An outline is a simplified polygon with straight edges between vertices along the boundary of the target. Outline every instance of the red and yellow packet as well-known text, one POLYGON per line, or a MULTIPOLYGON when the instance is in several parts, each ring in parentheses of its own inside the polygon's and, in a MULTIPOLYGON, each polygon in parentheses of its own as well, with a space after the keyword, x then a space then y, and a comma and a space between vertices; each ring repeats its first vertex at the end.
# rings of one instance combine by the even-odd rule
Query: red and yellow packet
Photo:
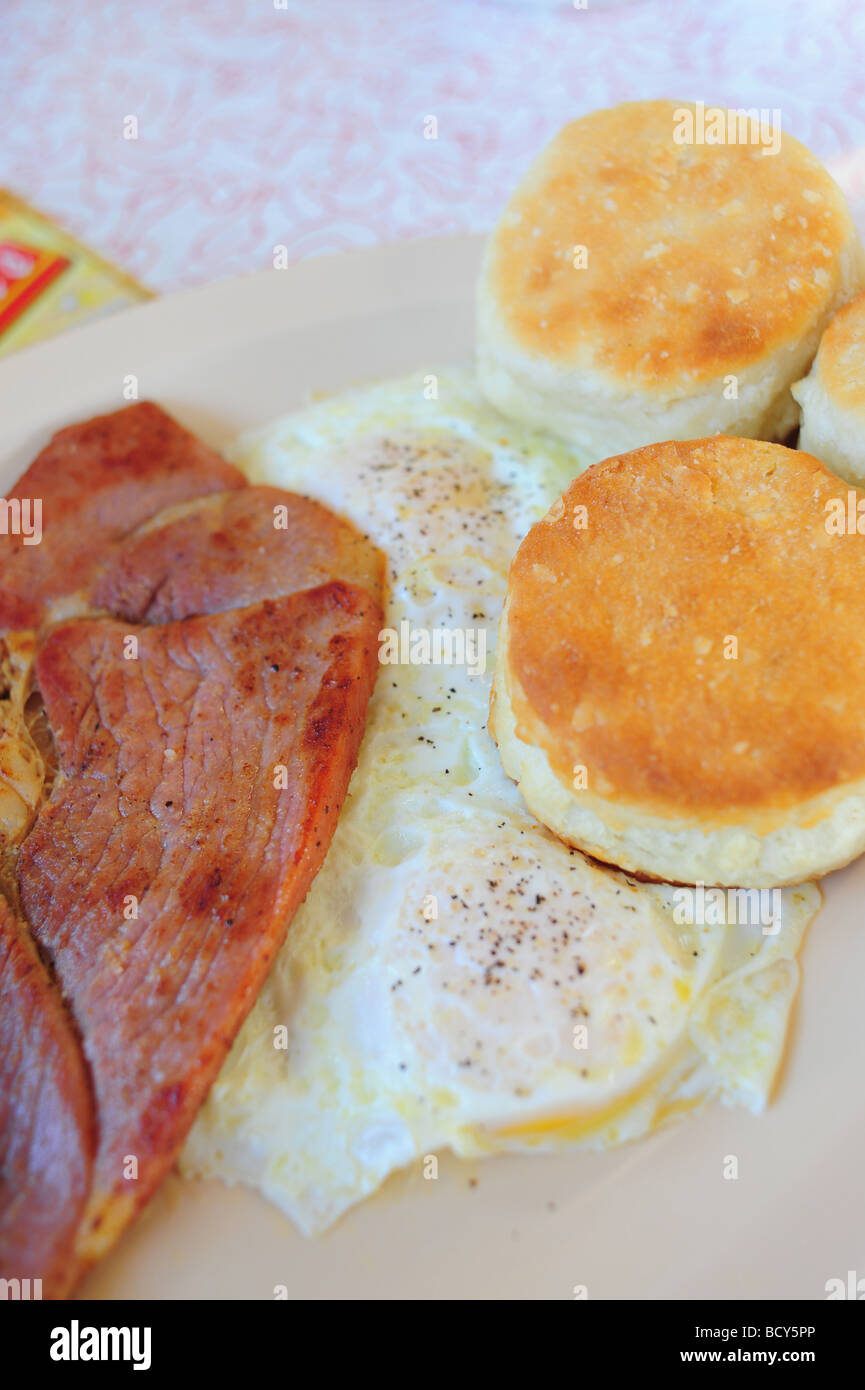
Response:
POLYGON ((151 292, 60 228, 50 219, 10 193, 0 189, 0 356, 57 334, 73 326, 141 302, 151 297, 151 292))

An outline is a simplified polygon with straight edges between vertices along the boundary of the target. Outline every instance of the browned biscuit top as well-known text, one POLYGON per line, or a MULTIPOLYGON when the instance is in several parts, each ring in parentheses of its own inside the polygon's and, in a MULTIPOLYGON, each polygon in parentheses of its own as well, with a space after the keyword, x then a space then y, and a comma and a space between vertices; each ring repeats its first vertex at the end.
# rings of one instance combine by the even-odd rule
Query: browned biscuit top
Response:
POLYGON ((846 530, 851 491, 814 457, 777 445, 717 436, 697 441, 655 444, 598 464, 576 480, 546 518, 533 527, 515 555, 509 578, 507 672, 519 737, 545 750, 558 777, 571 786, 575 766, 587 768, 588 788, 613 800, 668 816, 725 815, 737 809, 777 811, 865 776, 865 536, 846 530))
POLYGON ((865 414, 865 293, 861 293, 848 303, 833 317, 820 342, 817 374, 821 384, 839 407, 865 414))
POLYGON ((838 255, 854 233, 842 194, 821 163, 790 135, 779 132, 780 148, 772 155, 768 128, 748 124, 735 144, 678 143, 676 113, 695 109, 672 101, 633 102, 589 115, 565 127, 532 166, 499 222, 489 250, 487 284, 505 328, 518 348, 563 366, 590 367, 643 388, 692 390, 694 385, 746 366, 785 343, 794 343, 830 303, 840 284, 838 255), (577 247, 586 247, 586 265, 575 269, 577 247))

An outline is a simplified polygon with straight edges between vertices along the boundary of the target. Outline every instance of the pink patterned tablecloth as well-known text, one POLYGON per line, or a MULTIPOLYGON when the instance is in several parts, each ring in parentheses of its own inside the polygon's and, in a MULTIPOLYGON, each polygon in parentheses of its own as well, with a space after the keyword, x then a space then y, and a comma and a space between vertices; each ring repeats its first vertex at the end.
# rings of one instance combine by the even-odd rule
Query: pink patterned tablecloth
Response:
POLYGON ((488 229, 521 170, 558 126, 579 113, 620 100, 668 95, 715 104, 780 108, 783 123, 829 163, 865 221, 865 7, 857 0, 592 0, 584 10, 569 0, 195 0, 3 0, 0 75, 4 115, 0 140, 0 183, 38 205, 155 290, 163 291, 271 266, 274 245, 285 246, 291 259, 402 238, 488 229), (438 139, 424 138, 425 121, 433 116, 438 139))

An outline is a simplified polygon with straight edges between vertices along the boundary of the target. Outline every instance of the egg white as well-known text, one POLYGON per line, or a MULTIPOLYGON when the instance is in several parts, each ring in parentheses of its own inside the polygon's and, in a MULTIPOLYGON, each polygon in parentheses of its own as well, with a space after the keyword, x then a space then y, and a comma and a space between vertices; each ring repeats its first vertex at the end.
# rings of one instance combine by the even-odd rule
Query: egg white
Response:
POLYGON ((465 665, 382 664, 356 771, 328 856, 184 1149, 181 1170, 256 1186, 308 1233, 320 1232, 397 1168, 447 1147, 459 1154, 619 1143, 716 1097, 762 1109, 779 1066, 798 978, 796 951, 820 897, 812 885, 784 892, 769 936, 758 926, 680 926, 672 888, 638 884, 569 850, 535 822, 504 773, 486 725, 496 632, 511 557, 526 532, 579 470, 579 461, 555 441, 507 422, 481 400, 469 370, 451 369, 368 387, 316 403, 239 443, 234 457, 254 481, 282 485, 324 502, 370 535, 389 557, 388 626, 486 632, 486 672, 471 675, 465 665))

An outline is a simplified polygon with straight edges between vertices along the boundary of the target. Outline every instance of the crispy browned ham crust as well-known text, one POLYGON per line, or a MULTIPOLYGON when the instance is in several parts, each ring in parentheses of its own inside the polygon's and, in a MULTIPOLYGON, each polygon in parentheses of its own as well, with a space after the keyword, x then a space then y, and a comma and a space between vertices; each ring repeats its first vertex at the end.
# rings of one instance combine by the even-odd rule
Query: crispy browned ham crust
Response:
POLYGON ((316 503, 271 488, 249 488, 217 457, 149 405, 62 432, 42 456, 70 460, 73 482, 61 466, 43 473, 46 513, 53 519, 41 546, 2 553, 2 574, 9 577, 0 635, 22 614, 36 627, 66 600, 59 578, 82 547, 75 534, 85 513, 94 527, 88 553, 69 571, 68 590, 87 615, 39 632, 35 676, 61 770, 19 851, 7 833, 4 863, 17 854, 16 895, 57 981, 56 987, 14 912, 0 922, 4 937, 29 947, 28 1038, 22 1085, 0 1069, 10 1127, 22 1133, 35 1109, 30 1077, 47 1070, 45 1123, 66 1135, 73 1170, 86 1178, 55 1201, 56 1220, 32 1195, 51 1188, 50 1147, 15 1148, 7 1170, 16 1222, 0 1229, 0 1275, 15 1276, 14 1261, 50 1279, 46 1296, 61 1296, 112 1243, 156 1189, 169 1168, 327 850, 357 756, 376 672, 383 556, 358 533, 316 503), (74 1058, 92 1092, 99 1139, 91 1162, 92 1132, 77 1108, 71 1125, 67 1089, 74 1058), (174 442, 153 471, 140 435, 174 442), (99 501, 84 502, 90 469, 99 501), (54 484, 69 506, 64 511, 48 494, 54 484), (194 480, 185 486, 176 476, 188 463, 194 480))

